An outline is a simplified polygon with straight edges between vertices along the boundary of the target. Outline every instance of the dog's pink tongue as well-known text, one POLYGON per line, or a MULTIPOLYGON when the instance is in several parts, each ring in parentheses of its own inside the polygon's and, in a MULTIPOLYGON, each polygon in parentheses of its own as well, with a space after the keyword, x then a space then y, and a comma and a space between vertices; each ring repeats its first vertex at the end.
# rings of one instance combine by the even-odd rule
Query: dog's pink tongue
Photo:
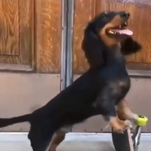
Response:
POLYGON ((131 30, 127 29, 122 29, 118 30, 114 30, 120 34, 129 35, 129 36, 133 35, 133 32, 131 30))

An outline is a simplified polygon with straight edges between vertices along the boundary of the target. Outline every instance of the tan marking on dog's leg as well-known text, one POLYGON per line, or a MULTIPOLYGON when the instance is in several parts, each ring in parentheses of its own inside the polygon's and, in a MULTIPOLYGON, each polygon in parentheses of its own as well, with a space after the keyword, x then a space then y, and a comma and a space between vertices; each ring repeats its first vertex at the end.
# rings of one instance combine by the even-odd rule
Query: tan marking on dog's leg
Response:
POLYGON ((48 151, 56 151, 57 146, 63 141, 67 132, 63 131, 59 131, 55 133, 51 142, 49 146, 49 147, 48 151))
POLYGON ((118 116, 114 117, 110 117, 110 124, 113 129, 113 131, 120 133, 123 133, 125 129, 126 130, 128 128, 130 123, 127 121, 123 121, 118 118, 118 116))
POLYGON ((138 117, 138 115, 137 114, 132 112, 128 106, 128 102, 127 104, 126 100, 124 100, 120 101, 120 102, 117 107, 117 109, 118 115, 121 120, 132 120, 136 121, 138 117))

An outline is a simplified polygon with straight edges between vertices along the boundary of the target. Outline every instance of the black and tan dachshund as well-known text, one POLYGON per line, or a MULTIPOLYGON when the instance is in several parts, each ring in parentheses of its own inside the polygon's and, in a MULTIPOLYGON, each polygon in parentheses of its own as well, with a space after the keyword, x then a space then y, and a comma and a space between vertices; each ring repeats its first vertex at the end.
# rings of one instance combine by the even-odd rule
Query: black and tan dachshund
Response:
POLYGON ((50 150, 55 150, 57 145, 64 139, 64 133, 57 134, 64 128, 83 121, 92 116, 101 114, 108 120, 114 131, 121 132, 125 130, 128 125, 126 121, 122 121, 118 119, 115 107, 117 105, 118 108, 123 114, 126 119, 133 119, 138 118, 136 114, 132 113, 125 103, 126 103, 123 99, 128 92, 130 88, 130 80, 128 74, 126 70, 125 61, 123 55, 134 53, 141 49, 140 44, 135 41, 131 38, 132 32, 127 27, 127 25, 130 14, 125 12, 104 12, 99 15, 92 20, 88 25, 85 30, 82 46, 89 63, 90 69, 86 72, 71 85, 61 92, 47 103, 47 104, 33 112, 33 113, 17 117, 9 118, 0 118, 0 127, 2 127, 21 122, 30 122, 30 130, 28 135, 33 151, 44 151, 48 149, 50 143, 50 150))

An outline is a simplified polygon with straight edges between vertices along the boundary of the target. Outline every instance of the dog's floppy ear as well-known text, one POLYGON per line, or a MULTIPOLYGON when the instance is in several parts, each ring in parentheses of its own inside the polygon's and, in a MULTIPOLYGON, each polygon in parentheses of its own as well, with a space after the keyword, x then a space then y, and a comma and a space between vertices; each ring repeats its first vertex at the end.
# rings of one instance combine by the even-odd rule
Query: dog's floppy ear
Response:
POLYGON ((128 55, 136 53, 142 49, 142 48, 141 44, 136 41, 131 38, 133 37, 130 37, 125 40, 121 42, 121 51, 123 55, 128 55))
POLYGON ((86 29, 84 33, 84 37, 82 43, 82 48, 85 53, 85 55, 91 68, 94 68, 103 64, 104 61, 102 52, 100 44, 100 40, 97 35, 93 30, 87 29, 86 29))

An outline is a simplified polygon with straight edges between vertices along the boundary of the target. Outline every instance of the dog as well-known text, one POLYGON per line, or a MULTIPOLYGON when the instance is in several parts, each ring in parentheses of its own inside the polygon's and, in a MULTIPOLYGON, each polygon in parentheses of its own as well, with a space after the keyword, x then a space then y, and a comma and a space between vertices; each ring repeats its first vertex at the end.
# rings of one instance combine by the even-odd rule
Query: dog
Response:
MULTIPOLYGON (((90 22, 85 30, 84 35, 84 37, 82 43, 82 49, 84 50, 86 58, 88 59, 88 62, 91 69, 99 67, 103 64, 105 60, 104 60, 102 51, 99 50, 103 49, 101 44, 100 46, 100 41, 98 33, 98 29, 100 32, 100 27, 96 27, 99 26, 100 18, 104 18, 102 17, 108 14, 108 12, 103 12, 105 13, 102 13, 96 17, 90 22)), ((115 40, 114 42, 111 36, 115 36, 113 35, 117 33, 114 30, 115 27, 116 30, 116 26, 114 27, 114 20, 113 22, 113 26, 112 23, 107 25, 108 26, 107 29, 110 29, 110 25, 111 26, 111 30, 112 28, 114 29, 109 31, 111 34, 105 32, 109 32, 107 31, 101 33, 108 36, 103 36, 106 42, 110 46, 111 44, 112 48, 115 48, 115 46, 120 48, 121 52, 124 56, 129 55, 136 53, 142 49, 142 46, 130 36, 123 40, 123 39, 116 45, 111 43, 117 42, 115 40), (108 35, 110 34, 110 36, 108 35)), ((118 104, 118 108, 119 118, 123 120, 130 119, 133 119, 129 117, 132 113, 129 108, 127 103, 126 100, 124 100, 118 104), (129 116, 125 115, 125 113, 123 112, 127 112, 127 114, 129 114, 129 116), (126 110, 126 111, 123 111, 123 109, 126 110)), ((125 26, 126 27, 128 26, 128 22, 124 22, 123 27, 125 26)), ((135 120, 138 116, 135 114, 133 114, 134 117, 135 115, 135 120)), ((113 15, 116 12, 111 12, 109 13, 113 15)), ((126 28, 122 28, 126 30, 127 30, 126 28)), ((128 15, 130 15, 129 13, 128 15)), ((107 20, 106 21, 107 23, 107 20)), ((118 30, 118 27, 117 28, 118 30)), ((105 31, 105 28, 104 29, 105 31)))
POLYGON ((141 45, 130 37, 133 33, 127 29, 127 24, 129 17, 129 13, 123 12, 107 12, 102 13, 91 21, 86 28, 83 42, 82 46, 87 58, 90 65, 90 69, 86 72, 72 84, 62 91, 45 105, 32 113, 16 117, 10 118, 0 118, 0 127, 2 127, 21 122, 30 122, 30 128, 28 136, 29 140, 30 140, 33 151, 44 151, 50 148, 51 151, 56 149, 57 145, 64 139, 66 133, 64 129, 70 127, 74 124, 79 123, 95 115, 103 115, 108 120, 114 131, 121 132, 125 130, 128 126, 127 122, 119 119, 116 112, 115 105, 121 110, 123 114, 126 119, 134 119, 135 121, 137 115, 132 112, 126 105, 123 99, 128 92, 130 88, 130 80, 126 70, 125 64, 125 60, 123 54, 125 55, 138 52, 141 48, 141 45), (126 43, 127 43, 130 45, 129 49, 126 43), (93 39, 89 41, 89 37, 93 39))

